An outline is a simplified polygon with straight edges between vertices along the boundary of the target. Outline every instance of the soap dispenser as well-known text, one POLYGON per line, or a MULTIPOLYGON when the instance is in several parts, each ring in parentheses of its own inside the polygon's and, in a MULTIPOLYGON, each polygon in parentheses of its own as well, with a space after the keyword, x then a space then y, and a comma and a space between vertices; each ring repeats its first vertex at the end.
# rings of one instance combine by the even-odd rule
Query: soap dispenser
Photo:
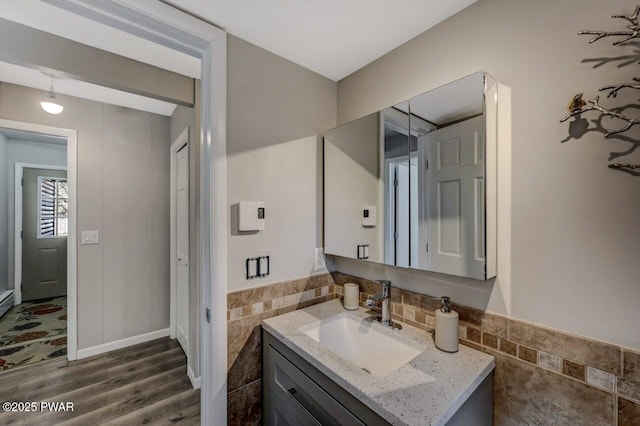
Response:
POLYGON ((443 351, 452 353, 458 351, 459 340, 458 322, 459 324, 459 316, 457 312, 451 309, 451 301, 449 297, 445 296, 441 298, 442 304, 441 308, 435 311, 435 343, 436 347, 443 351))

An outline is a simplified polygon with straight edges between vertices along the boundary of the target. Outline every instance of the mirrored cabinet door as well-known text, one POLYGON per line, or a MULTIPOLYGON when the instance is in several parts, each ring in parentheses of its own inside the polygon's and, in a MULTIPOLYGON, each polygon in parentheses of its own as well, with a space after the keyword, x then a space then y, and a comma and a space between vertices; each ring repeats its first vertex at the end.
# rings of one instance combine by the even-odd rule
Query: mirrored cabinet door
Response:
POLYGON ((495 276, 496 205, 497 84, 487 73, 478 72, 327 132, 324 140, 325 218, 325 253, 402 267, 413 268, 483 280, 495 276))
POLYGON ((331 194, 325 198, 325 223, 331 224, 325 227, 325 250, 333 254, 345 257, 364 259, 376 262, 383 262, 384 235, 379 224, 383 218, 378 217, 380 202, 382 171, 380 165, 380 147, 379 136, 380 132, 379 113, 374 113, 327 132, 324 138, 324 177, 325 193, 331 194))
POLYGON ((460 276, 484 279, 485 257, 484 227, 485 221, 485 179, 485 127, 483 109, 483 73, 477 73, 410 99, 410 118, 416 125, 412 127, 412 135, 417 141, 412 157, 417 158, 420 166, 412 170, 416 175, 410 179, 417 184, 414 200, 418 206, 416 230, 417 268, 460 276))

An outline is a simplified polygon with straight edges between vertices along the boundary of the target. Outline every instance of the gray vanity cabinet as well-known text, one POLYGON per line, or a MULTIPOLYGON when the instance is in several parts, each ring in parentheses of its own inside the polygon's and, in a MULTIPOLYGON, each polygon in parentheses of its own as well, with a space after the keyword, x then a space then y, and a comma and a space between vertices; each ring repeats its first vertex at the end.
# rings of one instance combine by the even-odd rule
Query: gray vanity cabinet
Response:
MULTIPOLYGON (((335 425, 342 426, 361 425, 374 426, 391 424, 385 420, 269 333, 263 329, 263 425, 268 426, 278 426, 335 425)), ((451 419, 447 422, 447 426, 491 426, 493 418, 493 401, 492 396, 493 374, 489 374, 470 396, 451 419)))
POLYGON ((390 425, 387 422, 296 354, 263 329, 263 424, 275 426, 288 425, 294 426, 317 425, 390 425))

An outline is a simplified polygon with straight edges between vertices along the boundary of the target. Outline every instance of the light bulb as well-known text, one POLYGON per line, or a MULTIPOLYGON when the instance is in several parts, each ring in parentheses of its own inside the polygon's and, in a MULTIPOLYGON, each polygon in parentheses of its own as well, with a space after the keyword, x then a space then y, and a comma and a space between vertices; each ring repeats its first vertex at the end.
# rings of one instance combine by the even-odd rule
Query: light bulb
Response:
POLYGON ((40 104, 43 109, 48 113, 53 114, 58 114, 62 112, 64 108, 58 101, 54 93, 50 91, 44 100, 40 104))

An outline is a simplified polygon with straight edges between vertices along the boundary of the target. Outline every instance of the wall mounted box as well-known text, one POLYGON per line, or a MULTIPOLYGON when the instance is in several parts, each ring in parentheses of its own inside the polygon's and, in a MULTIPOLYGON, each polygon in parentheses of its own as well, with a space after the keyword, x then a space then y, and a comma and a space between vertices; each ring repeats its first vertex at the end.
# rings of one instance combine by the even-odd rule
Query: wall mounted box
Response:
POLYGON ((265 203, 261 201, 242 201, 238 203, 238 231, 259 231, 265 229, 265 203))
POLYGON ((375 227, 377 223, 377 206, 363 206, 362 213, 362 226, 371 227, 375 227))

